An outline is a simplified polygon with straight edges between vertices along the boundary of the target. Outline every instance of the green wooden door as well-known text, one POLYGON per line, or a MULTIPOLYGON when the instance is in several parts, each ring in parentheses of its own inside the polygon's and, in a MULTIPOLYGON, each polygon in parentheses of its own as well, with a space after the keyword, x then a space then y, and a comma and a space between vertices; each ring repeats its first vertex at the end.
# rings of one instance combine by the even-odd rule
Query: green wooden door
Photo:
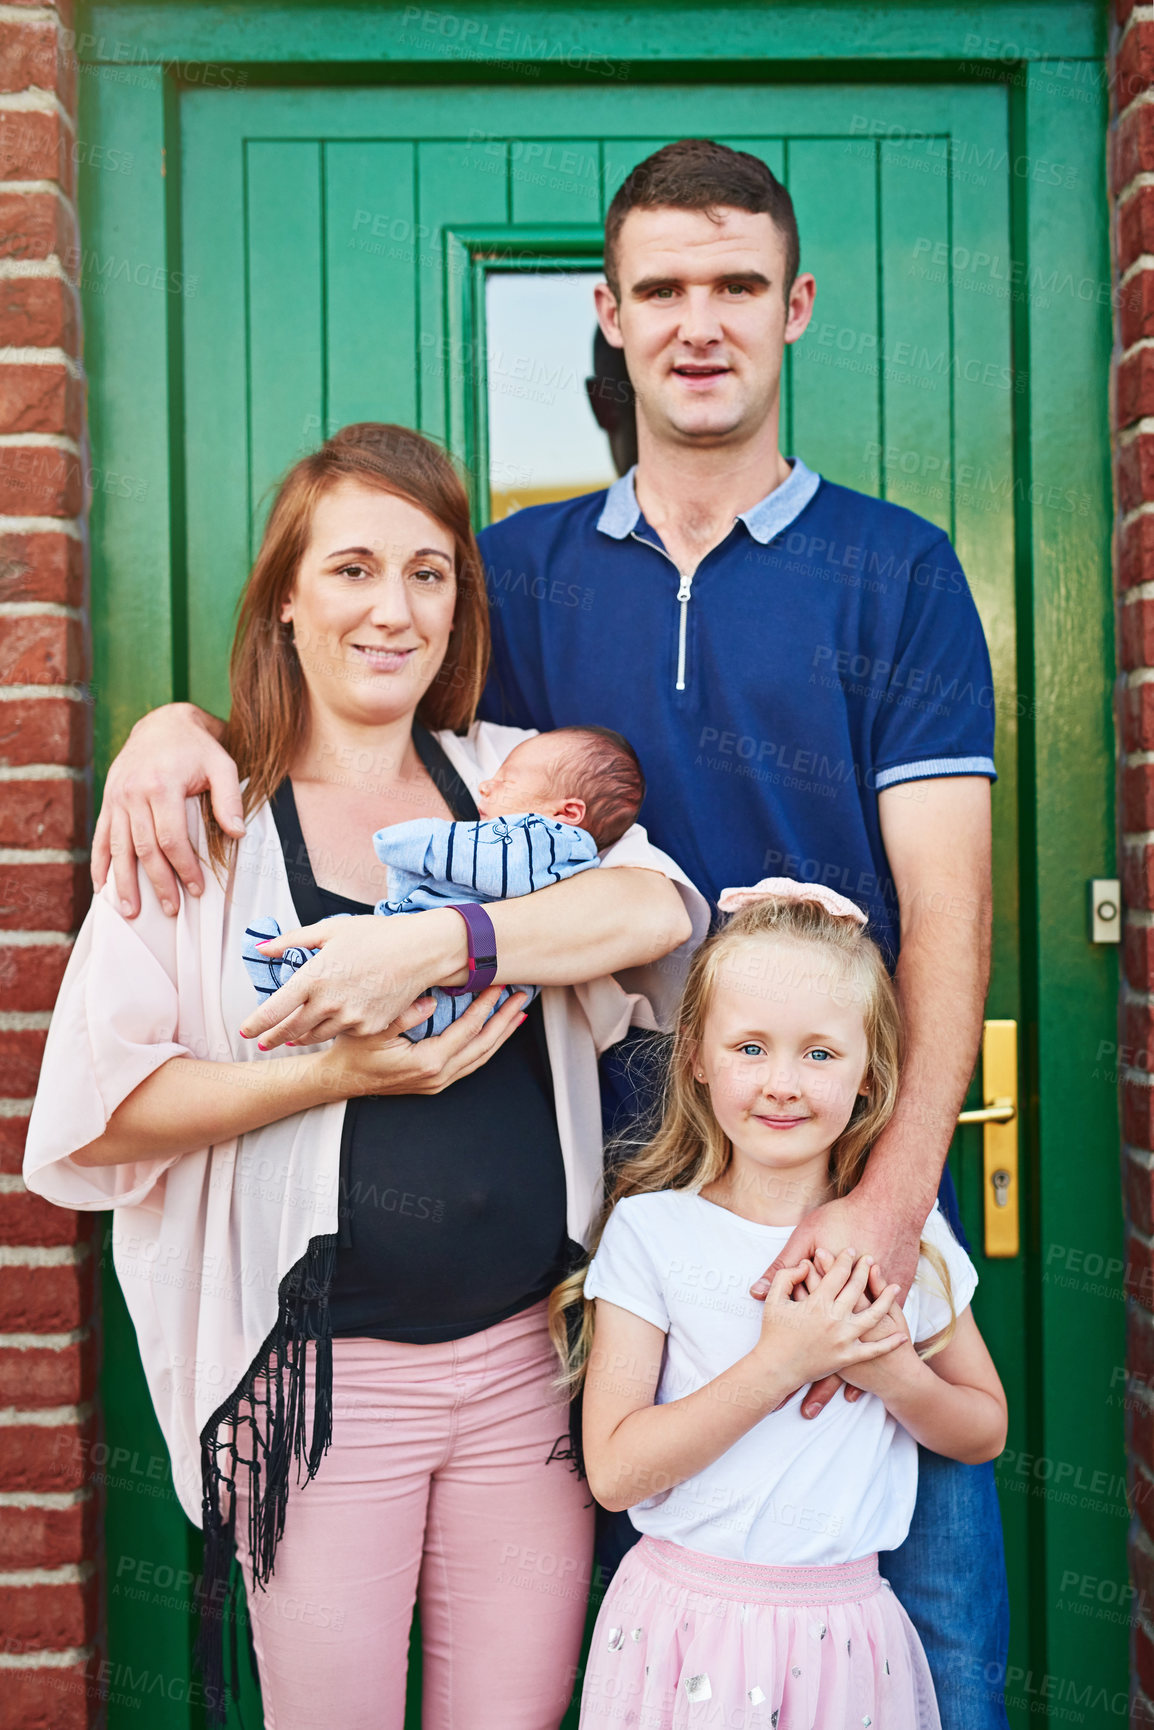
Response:
MULTIPOLYGON (((1073 218, 1020 162, 1092 162, 1085 114, 1068 120, 1061 154, 1002 86, 683 83, 611 88, 185 89, 168 124, 167 247, 191 284, 170 320, 171 579, 167 625, 173 690, 222 712, 233 610, 275 480, 326 432, 355 419, 401 420, 445 438, 472 467, 479 519, 487 509, 486 275, 596 265, 604 207, 630 166, 670 137, 709 134, 761 155, 792 190, 802 235, 802 264, 819 279, 815 321, 787 362, 782 445, 830 478, 914 508, 950 532, 971 581, 990 642, 997 694, 996 925, 990 1016, 1015 1018, 1023 1028, 1022 1255, 1009 1262, 983 1258, 980 1130, 961 1130, 950 1156, 982 1280, 975 1307, 1010 1393, 1011 1435, 999 1473, 1013 1600, 1010 1721, 1037 1724, 1043 1698, 1084 1701, 1125 1687, 1125 1619, 1085 1613, 1085 1580, 1125 1580, 1122 1426, 1115 1368, 1122 1360, 1121 1306, 1060 1271, 1089 1252, 1112 1265, 1121 1237, 1112 1092, 1090 1076, 1087 1048, 1110 1036, 1114 982, 1109 957, 1088 949, 1080 910, 1084 879, 1110 868, 1106 823, 1071 807, 1065 830, 1049 825, 1049 801, 1084 802, 1105 749, 1103 606, 1099 595, 1103 447, 1049 438, 1051 399, 1102 357, 1101 313, 1058 279, 1020 294, 1022 254, 1096 257, 1073 218), (1085 708, 1071 728, 1046 734, 1046 689, 1076 666, 1085 708), (1049 609, 1064 594, 1083 609, 1056 631, 1049 609)), ((111 1579, 126 1556, 187 1570, 196 1547, 172 1504, 138 1524, 139 1499, 110 1498, 111 1579)), ((143 1622, 175 1667, 186 1661, 189 1632, 179 1600, 121 1603, 111 1598, 113 1651, 136 1652, 143 1622)), ((124 1361, 106 1384, 108 1430, 141 1424, 130 1337, 114 1303, 108 1329, 124 1361)), ((106 595, 130 594, 135 577, 114 572, 115 536, 106 550, 106 595)), ((185 1725, 196 1708, 170 1702, 149 1723, 185 1725)), ((121 653, 109 631, 101 651, 111 676, 121 653)), ((1093 397, 1072 398, 1086 421, 1093 397)))

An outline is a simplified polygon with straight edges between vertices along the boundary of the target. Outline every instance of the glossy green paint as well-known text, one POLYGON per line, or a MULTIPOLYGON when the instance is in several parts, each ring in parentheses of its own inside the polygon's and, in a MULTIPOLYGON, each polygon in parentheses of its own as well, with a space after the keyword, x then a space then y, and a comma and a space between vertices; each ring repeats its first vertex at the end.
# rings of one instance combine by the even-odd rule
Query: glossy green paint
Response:
POLYGON ((1106 223, 1084 219, 1104 180, 1104 110, 1100 102, 1059 100, 1049 77, 1031 67, 1014 95, 1014 152, 1025 160, 1071 165, 1081 196, 1035 182, 1015 185, 1023 254, 1076 287, 1049 293, 1042 277, 1030 303, 1018 302, 1015 335, 1027 381, 1018 455, 1025 507, 1019 514, 1019 586, 1025 751, 1035 773, 1023 777, 1022 927, 1036 934, 1023 973, 1031 1101, 1037 1113, 1029 1240, 1033 1263, 1030 1369, 1042 1460, 1003 1470, 1002 1485, 1038 1499, 1043 1541, 1033 1571, 1036 1613, 1047 1618, 1046 1660, 1058 1699, 1098 1699, 1097 1723, 1120 1711, 1117 1657, 1123 1633, 1100 1614, 1087 1618, 1085 1581, 1126 1580, 1122 1377, 1125 1350, 1120 1271, 1123 1257, 1113 1027, 1118 986, 1116 949, 1062 939, 1086 932, 1086 881, 1113 852, 1111 687, 1114 656, 1109 582, 1111 489, 1107 440, 1089 432, 1105 426, 1111 324, 1100 286, 1110 282, 1106 223))
MULTIPOLYGON (((95 737, 98 776, 142 711, 171 697, 177 686, 171 537, 175 524, 170 481, 169 298, 164 291, 124 279, 123 266, 166 267, 169 251, 163 154, 166 83, 158 68, 142 68, 129 88, 92 77, 82 81, 81 137, 100 141, 116 168, 81 168, 79 191, 85 319, 85 358, 90 378, 92 610, 94 647, 95 737), (119 197, 103 197, 110 174, 119 197)), ((102 1388, 109 1457, 97 1475, 103 1479, 111 1724, 140 1722, 140 1704, 118 1665, 131 1664, 175 1685, 177 1700, 153 1696, 147 1708, 158 1730, 189 1724, 191 1636, 187 1588, 159 1593, 151 1583, 159 1566, 195 1577, 200 1541, 173 1496, 168 1456, 139 1363, 134 1335, 112 1267, 110 1215, 101 1266, 104 1333, 102 1388)))
MULTIPOLYGON (((1084 882, 1112 866, 1108 449, 1105 394, 1111 308, 1075 285, 1108 282, 1101 166, 1106 111, 1097 75, 1104 15, 1098 6, 603 8, 591 19, 553 10, 471 6, 468 19, 502 37, 502 68, 467 59, 405 8, 245 6, 93 6, 77 27, 95 40, 82 81, 81 135, 133 153, 133 171, 83 173, 87 335, 94 464, 107 481, 93 497, 93 547, 100 769, 138 713, 173 694, 224 708, 232 609, 275 478, 326 429, 362 417, 415 423, 447 439, 481 476, 485 471, 483 296, 485 271, 596 259, 603 207, 631 163, 683 132, 710 133, 760 153, 790 184, 820 297, 813 329, 787 362, 782 439, 826 475, 918 509, 953 535, 981 607, 995 665, 1000 783, 995 794, 997 922, 990 1013, 1022 1021, 1024 1250, 1017 1263, 981 1264, 978 1312, 1013 1397, 1010 1450, 999 1468, 1015 1609, 1011 1722, 1038 1724, 1046 1697, 1075 1704, 1125 1687, 1125 1628, 1078 1612, 1077 1579, 1125 1579, 1122 1422, 1113 1376, 1122 1359, 1122 1304, 1073 1267, 1120 1254, 1115 1093, 1095 1053, 1114 1037, 1115 959, 1085 942, 1084 882), (181 271, 186 292, 99 285, 108 257, 181 271), (537 181, 521 159, 526 139, 597 158, 597 168, 537 181), (385 218, 384 246, 363 246, 366 212, 385 218), (943 256, 996 261, 945 270, 943 256), (998 384, 1013 356, 1016 389, 998 384), (956 171, 941 173, 948 138, 956 171)), ((128 1598, 139 1562, 194 1569, 195 1537, 172 1502, 129 1479, 109 1486, 110 1655, 188 1678, 189 1625, 176 1593, 128 1598)), ((162 1454, 119 1296, 109 1288, 103 1394, 109 1439, 162 1454)), ((981 1241, 980 1131, 963 1131, 952 1155, 969 1232, 981 1241)), ((195 1692, 148 1704, 150 1726, 196 1724, 195 1692)), ((125 1697, 110 1703, 111 1727, 140 1721, 125 1697)))
POLYGON ((1107 9, 1070 0, 952 5, 946 0, 913 0, 867 7, 854 0, 827 3, 665 4, 600 5, 595 9, 474 0, 461 15, 405 4, 358 3, 197 4, 195 0, 132 0, 126 4, 91 4, 82 11, 80 54, 86 59, 132 62, 139 53, 180 64, 188 82, 227 87, 241 67, 250 80, 311 80, 317 64, 339 73, 349 67, 385 75, 430 67, 460 75, 462 83, 522 73, 547 81, 569 78, 629 84, 632 69, 672 63, 734 68, 743 80, 763 61, 802 63, 821 79, 830 65, 879 67, 888 75, 897 64, 946 61, 945 73, 964 63, 996 81, 1020 61, 1102 59, 1106 51, 1107 9))

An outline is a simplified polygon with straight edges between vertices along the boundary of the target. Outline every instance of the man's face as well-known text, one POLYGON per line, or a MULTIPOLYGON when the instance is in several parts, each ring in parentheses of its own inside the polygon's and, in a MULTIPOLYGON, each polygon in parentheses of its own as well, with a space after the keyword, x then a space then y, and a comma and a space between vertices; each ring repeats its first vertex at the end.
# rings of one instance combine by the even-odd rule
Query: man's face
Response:
POLYGON ((710 213, 665 207, 630 211, 621 228, 618 246, 619 302, 605 284, 596 290, 599 319, 608 340, 624 351, 641 418, 657 441, 699 447, 739 443, 759 432, 777 408, 784 345, 802 335, 813 309, 813 277, 799 275, 786 300, 784 285, 786 255, 784 240, 770 216, 724 207, 710 213))

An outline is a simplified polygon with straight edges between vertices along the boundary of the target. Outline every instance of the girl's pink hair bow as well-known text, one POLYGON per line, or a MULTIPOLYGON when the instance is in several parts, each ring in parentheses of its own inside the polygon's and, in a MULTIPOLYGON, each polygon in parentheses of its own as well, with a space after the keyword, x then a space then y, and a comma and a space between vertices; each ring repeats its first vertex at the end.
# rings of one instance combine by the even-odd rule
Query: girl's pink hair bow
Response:
POLYGON ((718 906, 723 912, 732 913, 766 899, 818 904, 833 917, 851 919, 861 926, 866 926, 868 915, 854 902, 823 885, 806 883, 786 878, 765 878, 753 886, 725 888, 718 898, 718 906))

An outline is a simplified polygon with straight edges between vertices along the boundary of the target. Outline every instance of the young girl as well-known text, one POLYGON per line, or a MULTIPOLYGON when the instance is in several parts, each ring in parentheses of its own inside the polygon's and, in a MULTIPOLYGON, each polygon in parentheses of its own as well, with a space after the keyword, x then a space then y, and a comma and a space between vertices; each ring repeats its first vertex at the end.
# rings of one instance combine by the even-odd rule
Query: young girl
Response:
POLYGON ((678 1019, 663 1121, 654 1141, 614 1171, 608 1216, 592 1264, 553 1295, 555 1340, 583 1282, 584 1329, 567 1356, 572 1383, 584 1382, 584 1452, 590 1488, 608 1510, 626 1509, 643 1536, 614 1576, 597 1623, 584 1686, 581 1724, 843 1730, 935 1730, 940 1723, 927 1663, 912 1623, 877 1571, 877 1553, 903 1543, 916 1499, 917 1443, 960 1461, 988 1461, 1004 1446, 1005 1395, 969 1308, 977 1273, 935 1205, 925 1225, 917 1279, 903 1306, 868 1257, 848 1251, 777 1272, 763 1306, 748 1292, 807 1211, 853 1188, 897 1098, 900 1021, 894 989, 859 908, 827 890, 771 879, 754 890, 727 890, 719 905, 736 915, 696 953, 678 1019), (863 1393, 854 1402, 838 1396, 815 1421, 800 1416, 807 1385, 833 1371, 863 1393))

